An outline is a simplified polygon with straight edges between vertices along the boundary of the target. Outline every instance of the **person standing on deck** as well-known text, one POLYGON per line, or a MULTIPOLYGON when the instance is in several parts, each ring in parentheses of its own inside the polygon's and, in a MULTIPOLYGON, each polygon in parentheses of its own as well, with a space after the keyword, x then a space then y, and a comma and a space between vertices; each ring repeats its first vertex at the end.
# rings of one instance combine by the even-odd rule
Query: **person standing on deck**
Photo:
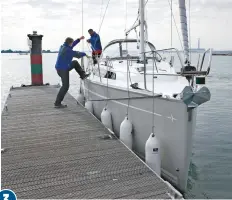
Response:
POLYGON ((91 44, 92 52, 92 56, 94 66, 96 63, 97 65, 97 56, 99 59, 102 53, 102 49, 100 37, 95 31, 92 30, 94 29, 89 29, 88 32, 90 34, 91 38, 86 41, 91 44))
POLYGON ((69 72, 73 69, 75 69, 78 74, 79 74, 81 79, 83 79, 87 78, 90 74, 86 74, 84 70, 82 68, 77 60, 71 60, 75 57, 76 58, 80 58, 85 57, 83 56, 90 57, 83 52, 74 51, 72 50, 83 38, 84 40, 84 36, 83 36, 76 40, 75 40, 69 37, 65 40, 64 44, 60 47, 57 59, 55 66, 57 73, 61 78, 62 84, 62 86, 58 92, 56 100, 54 104, 56 109, 57 108, 63 108, 68 106, 66 105, 61 104, 69 88, 69 72))

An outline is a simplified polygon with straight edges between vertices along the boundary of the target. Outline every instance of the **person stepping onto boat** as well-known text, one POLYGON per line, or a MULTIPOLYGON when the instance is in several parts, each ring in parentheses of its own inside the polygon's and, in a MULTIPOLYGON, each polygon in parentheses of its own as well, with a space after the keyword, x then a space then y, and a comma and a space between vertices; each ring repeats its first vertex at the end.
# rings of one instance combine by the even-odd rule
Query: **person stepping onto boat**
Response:
POLYGON ((102 49, 100 37, 95 31, 92 30, 94 29, 89 29, 88 32, 90 34, 91 38, 86 41, 91 44, 92 54, 93 63, 94 65, 98 63, 97 58, 101 58, 100 57, 102 53, 102 49))
POLYGON ((56 100, 54 104, 56 108, 63 108, 68 106, 66 105, 61 104, 69 88, 69 72, 73 69, 75 69, 78 74, 79 74, 81 79, 83 79, 87 78, 90 74, 86 74, 84 70, 82 68, 77 60, 71 60, 75 57, 76 58, 81 58, 85 56, 89 58, 89 57, 86 53, 82 52, 74 51, 73 48, 74 47, 83 39, 84 39, 84 36, 83 36, 76 40, 75 40, 69 37, 65 40, 64 44, 60 47, 57 59, 55 66, 57 73, 60 77, 62 82, 62 86, 58 92, 56 100))

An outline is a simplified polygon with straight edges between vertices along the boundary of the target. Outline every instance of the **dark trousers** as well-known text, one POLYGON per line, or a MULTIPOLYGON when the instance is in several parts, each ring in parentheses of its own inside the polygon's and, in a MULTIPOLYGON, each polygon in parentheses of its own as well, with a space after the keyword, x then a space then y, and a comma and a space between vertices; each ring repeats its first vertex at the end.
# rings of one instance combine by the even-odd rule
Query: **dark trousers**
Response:
POLYGON ((82 68, 78 62, 79 61, 74 60, 74 62, 73 60, 70 66, 70 69, 68 70, 57 70, 58 75, 61 77, 62 85, 62 86, 59 91, 57 95, 57 97, 55 103, 57 105, 61 104, 61 103, 63 100, 69 88, 69 71, 71 71, 73 69, 77 70, 75 71, 80 75, 81 79, 85 74, 84 70, 82 68))
POLYGON ((101 54, 101 52, 95 53, 97 52, 92 52, 92 56, 93 62, 94 65, 98 63, 97 61, 97 57, 100 58, 101 54))

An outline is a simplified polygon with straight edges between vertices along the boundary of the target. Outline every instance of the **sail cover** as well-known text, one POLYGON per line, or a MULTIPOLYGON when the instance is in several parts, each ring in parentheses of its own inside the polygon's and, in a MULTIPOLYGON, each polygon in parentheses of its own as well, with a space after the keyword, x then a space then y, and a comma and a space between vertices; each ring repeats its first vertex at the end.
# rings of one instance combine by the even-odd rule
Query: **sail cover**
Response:
POLYGON ((179 4, 180 18, 181 28, 183 40, 184 50, 185 58, 188 62, 189 60, 189 50, 188 33, 188 29, 187 22, 186 11, 185 0, 179 0, 179 4))

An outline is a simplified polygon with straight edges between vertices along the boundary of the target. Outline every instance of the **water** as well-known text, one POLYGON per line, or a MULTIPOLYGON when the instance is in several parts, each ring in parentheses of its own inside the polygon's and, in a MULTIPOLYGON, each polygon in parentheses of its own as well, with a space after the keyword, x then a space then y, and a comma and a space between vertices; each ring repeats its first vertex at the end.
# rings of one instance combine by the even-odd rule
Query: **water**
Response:
POLYGON ((188 188, 187 197, 192 198, 232 198, 232 139, 232 100, 231 96, 232 92, 232 57, 225 57, 221 56, 219 57, 213 57, 212 68, 210 73, 212 77, 209 77, 207 83, 212 95, 211 100, 199 107, 198 114, 196 132, 194 136, 193 153, 192 161, 190 169, 189 183, 188 188))
MULTIPOLYGON (((232 139, 232 100, 231 96, 232 92, 232 57, 214 56, 212 63, 212 68, 210 73, 210 77, 207 78, 207 87, 210 89, 212 96, 210 101, 202 105, 198 108, 198 112, 196 132, 194 136, 192 159, 189 171, 188 190, 185 195, 186 198, 232 198, 232 139)), ((2 54, 2 75, 1 84, 2 88, 1 95, 2 100, 1 105, 3 107, 10 88, 12 86, 19 86, 22 84, 30 84, 31 79, 30 74, 30 62, 29 55, 6 54, 2 54)), ((54 68, 54 64, 56 59, 56 54, 43 54, 43 63, 44 83, 57 84, 61 82, 54 68)), ((78 91, 79 79, 75 71, 70 72, 70 89, 69 91, 76 99, 78 91)))

